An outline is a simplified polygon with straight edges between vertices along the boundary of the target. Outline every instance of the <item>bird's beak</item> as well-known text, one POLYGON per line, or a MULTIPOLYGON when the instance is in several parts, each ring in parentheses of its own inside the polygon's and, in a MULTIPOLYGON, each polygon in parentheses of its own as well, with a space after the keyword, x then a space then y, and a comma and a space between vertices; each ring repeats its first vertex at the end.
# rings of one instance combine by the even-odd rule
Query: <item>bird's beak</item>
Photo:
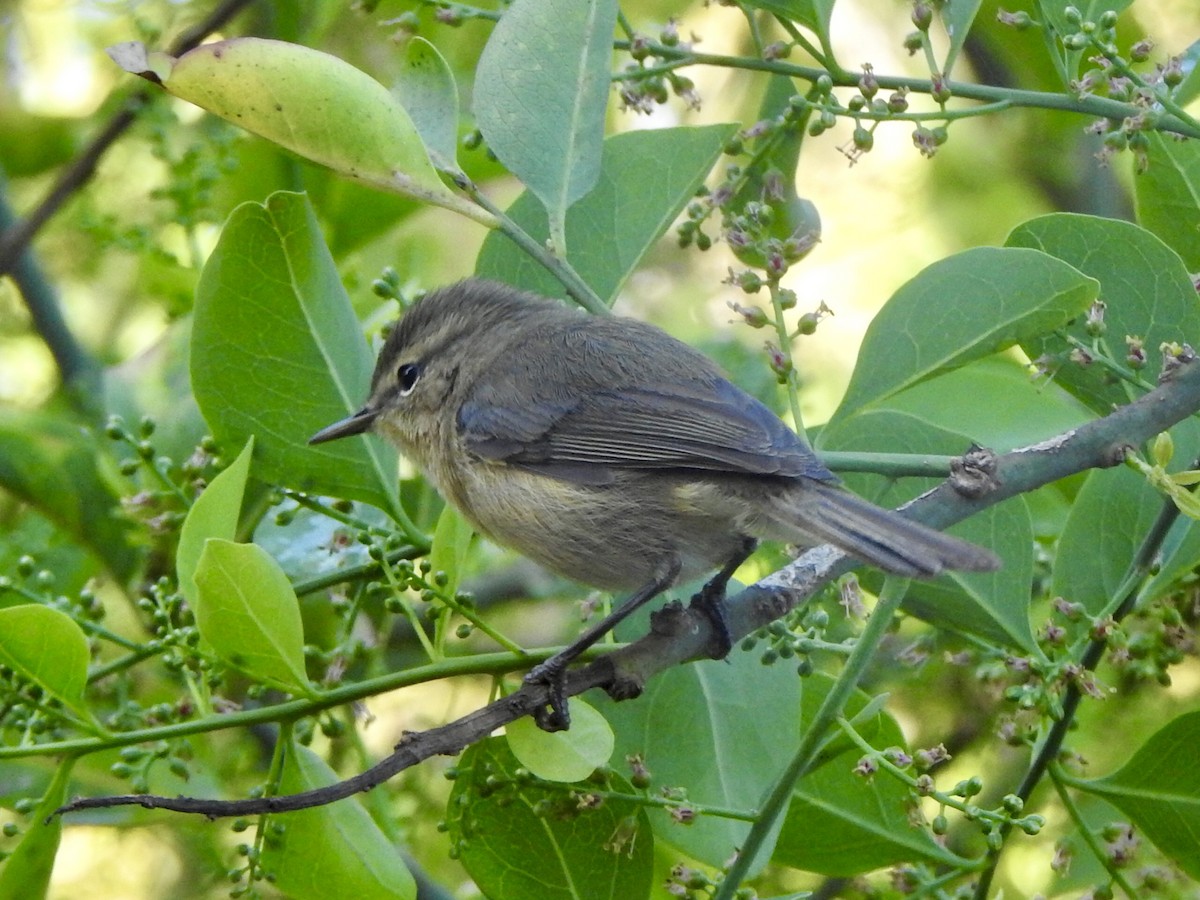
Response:
POLYGON ((333 423, 314 434, 308 441, 309 446, 351 436, 363 434, 370 430, 378 414, 377 410, 364 406, 363 408, 345 418, 333 423))

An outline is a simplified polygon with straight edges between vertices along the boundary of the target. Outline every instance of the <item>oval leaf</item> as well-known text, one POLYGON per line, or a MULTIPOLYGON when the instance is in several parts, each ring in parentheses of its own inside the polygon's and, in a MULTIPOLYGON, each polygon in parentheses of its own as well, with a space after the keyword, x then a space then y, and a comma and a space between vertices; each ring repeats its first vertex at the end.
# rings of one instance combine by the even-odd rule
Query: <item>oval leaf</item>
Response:
POLYGON ((123 582, 133 577, 140 565, 142 551, 136 548, 133 524, 127 517, 114 512, 119 504, 112 480, 104 470, 103 462, 107 457, 94 438, 70 419, 41 411, 10 409, 0 409, 0 486, 42 513, 95 554, 123 582))
POLYGON ((429 160, 416 127, 399 101, 373 78, 337 57, 303 46, 276 40, 245 37, 204 44, 173 60, 161 54, 146 54, 143 60, 126 43, 109 54, 127 70, 161 84, 167 91, 297 154, 347 176, 439 204, 457 206, 461 201, 441 183, 429 160))
POLYGON ((1200 271, 1200 227, 1180 227, 1180 223, 1200 223, 1200 145, 1195 141, 1182 141, 1150 133, 1148 154, 1149 166, 1135 181, 1138 222, 1179 254, 1189 272, 1200 271))
MULTIPOLYGON (((1141 474, 1123 466, 1112 469, 1091 471, 1075 498, 1058 543, 1051 587, 1052 592, 1082 604, 1089 614, 1097 617, 1111 611, 1120 598, 1118 592, 1138 552, 1162 510, 1163 498, 1141 474)), ((1146 599, 1159 596, 1195 566, 1200 556, 1200 525, 1182 516, 1171 528, 1162 544, 1159 571, 1141 592, 1146 599)), ((1170 470, 1187 468, 1200 450, 1200 425, 1187 420, 1171 430, 1177 450, 1170 470)))
POLYGON ((220 443, 238 448, 256 434, 256 470, 266 480, 311 492, 366 501, 399 517, 396 455, 382 440, 370 435, 308 447, 307 439, 321 428, 357 409, 367 395, 374 362, 305 196, 281 191, 262 204, 248 203, 234 209, 202 273, 196 296, 190 360, 193 389, 201 410, 220 443))
POLYGON ((1191 712, 1178 717, 1151 736, 1121 769, 1103 778, 1072 783, 1083 790, 1099 795, 1120 809, 1168 856, 1193 878, 1200 878, 1200 856, 1196 852, 1197 837, 1200 833, 1200 767, 1195 766, 1195 749, 1200 742, 1200 712, 1191 712))
POLYGON ((518 761, 533 774, 545 780, 568 783, 582 781, 611 758, 614 747, 614 734, 607 721, 595 708, 583 701, 573 697, 569 702, 571 726, 568 731, 549 733, 537 727, 532 718, 526 717, 506 725, 505 731, 510 749, 518 761))
POLYGON ((251 435, 237 459, 214 478, 193 504, 182 524, 176 556, 177 577, 180 589, 188 603, 195 607, 197 601, 195 579, 196 568, 207 538, 220 538, 232 541, 235 537, 255 439, 251 435))
MULTIPOLYGON (((1192 340, 1200 329, 1200 300, 1182 259, 1153 234, 1131 223, 1077 214, 1052 214, 1031 220, 1014 229, 1006 241, 1009 246, 1034 248, 1057 258, 1100 283, 1100 297, 1105 303, 1106 342, 1109 352, 1122 362, 1126 356, 1125 335, 1141 337, 1152 364, 1158 364, 1157 349, 1163 342, 1192 340)), ((1085 366, 1063 363, 1054 373, 1055 381, 1101 415, 1107 415, 1114 406, 1129 402, 1128 386, 1108 376, 1101 365, 1085 366)), ((1031 360, 1046 355, 1064 357, 1070 348, 1060 337, 1031 335, 1021 339, 1022 347, 1031 360)), ((1092 341, 1081 320, 1068 327, 1067 332, 1088 345, 1092 341)))
POLYGON ((38 685, 74 712, 90 721, 91 717, 83 702, 83 692, 86 684, 89 655, 87 639, 78 625, 63 612, 37 604, 24 604, 0 610, 0 664, 7 666, 23 677, 38 685))
POLYGON ((617 0, 514 0, 502 15, 480 57, 474 87, 474 109, 478 125, 490 149, 543 203, 549 216, 551 238, 560 254, 566 255, 565 224, 567 208, 594 188, 599 175, 613 36, 617 18, 617 0))
MULTIPOLYGON (((600 181, 596 188, 568 212, 566 226, 569 245, 575 249, 567 257, 579 275, 611 306, 622 285, 652 245, 663 235, 702 183, 736 126, 717 125, 697 128, 677 128, 630 132, 610 137, 604 142, 600 181), (615 221, 622 223, 620 229, 610 226, 615 221)), ((476 274, 552 297, 566 297, 564 285, 500 232, 492 232, 485 240, 476 264, 476 274)), ((545 211, 533 193, 527 190, 509 207, 507 214, 533 237, 542 242, 550 236, 545 211)))
POLYGON ((889 300, 868 327, 846 395, 831 421, 836 421, 929 378, 1050 332, 1082 313, 1096 297, 1100 285, 1058 259, 1035 251, 985 247, 966 251, 932 264, 900 288, 889 300))
MULTIPOLYGON (((417 890, 413 877, 404 864, 397 847, 385 836, 357 798, 346 798, 335 803, 280 815, 275 820, 285 827, 277 845, 269 841, 263 857, 264 867, 273 874, 277 888, 292 900, 416 900, 417 890)), ((291 743, 287 749, 279 785, 280 793, 289 794, 326 786, 338 782, 338 776, 321 758, 307 748, 291 743)))
POLYGON ((303 645, 303 630, 298 601, 287 576, 267 552, 255 544, 241 544, 211 537, 205 544, 195 574, 198 600, 194 611, 199 632, 223 661, 253 677, 273 684, 293 693, 307 694, 312 691, 305 672, 303 645))
POLYGON ((456 168, 458 118, 459 114, 457 89, 452 71, 436 47, 421 37, 413 36, 408 43, 399 79, 394 91, 409 114, 435 164, 444 169, 456 168))
MULTIPOLYGON (((519 765, 503 739, 491 738, 471 746, 462 756, 445 816, 449 835, 466 870, 488 900, 626 900, 649 897, 655 843, 642 805, 611 797, 598 807, 581 809, 576 798, 559 789, 550 790, 526 779, 516 780, 519 765)), ((614 776, 612 788, 616 793, 633 791, 624 780, 614 776)))

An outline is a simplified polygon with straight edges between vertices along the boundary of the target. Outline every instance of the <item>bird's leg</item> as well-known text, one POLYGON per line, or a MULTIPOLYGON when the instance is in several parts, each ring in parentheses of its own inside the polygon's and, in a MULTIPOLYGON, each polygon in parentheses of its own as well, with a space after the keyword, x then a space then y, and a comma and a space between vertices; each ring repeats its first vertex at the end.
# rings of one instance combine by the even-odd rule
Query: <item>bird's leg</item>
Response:
POLYGON ((714 628, 718 642, 718 652, 713 654, 714 659, 725 658, 732 648, 732 638, 725 601, 726 591, 729 580, 745 560, 753 553, 757 546, 757 540, 748 536, 743 541, 742 546, 720 571, 714 575, 692 599, 692 605, 705 613, 714 628))
POLYGON ((567 666, 633 612, 670 586, 679 574, 681 563, 674 557, 651 582, 639 589, 606 617, 594 625, 572 643, 554 656, 531 669, 524 679, 526 683, 546 683, 549 689, 549 705, 535 713, 535 721, 542 730, 553 732, 568 729, 570 721, 565 692, 565 678, 567 666))

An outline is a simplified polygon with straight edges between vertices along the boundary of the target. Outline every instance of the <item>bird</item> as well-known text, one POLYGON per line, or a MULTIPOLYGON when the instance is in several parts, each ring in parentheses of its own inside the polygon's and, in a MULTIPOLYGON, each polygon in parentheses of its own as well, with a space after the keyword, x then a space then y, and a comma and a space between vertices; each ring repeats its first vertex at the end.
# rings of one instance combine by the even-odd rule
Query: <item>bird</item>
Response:
POLYGON ((657 327, 626 316, 594 315, 502 283, 473 277, 429 292, 404 312, 384 342, 363 407, 311 436, 312 445, 373 431, 387 439, 422 472, 480 534, 568 578, 603 590, 632 592, 614 611, 525 677, 550 686, 550 701, 537 720, 548 731, 568 726, 563 683, 567 666, 623 618, 673 585, 718 570, 696 599, 714 623, 724 657, 732 644, 722 602, 727 582, 763 538, 804 546, 829 543, 862 561, 899 576, 931 578, 946 570, 991 571, 1001 563, 991 551, 917 523, 850 493, 807 445, 771 409, 732 383, 708 357, 657 327))

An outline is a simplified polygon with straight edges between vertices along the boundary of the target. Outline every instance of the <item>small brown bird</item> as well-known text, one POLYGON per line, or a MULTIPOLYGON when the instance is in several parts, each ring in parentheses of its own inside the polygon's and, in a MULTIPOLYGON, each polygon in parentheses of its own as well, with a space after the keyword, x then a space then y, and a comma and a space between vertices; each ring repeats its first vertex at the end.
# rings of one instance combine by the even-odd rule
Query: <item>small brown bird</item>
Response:
POLYGON ((539 719, 545 728, 567 727, 562 683, 566 665, 636 608, 679 581, 721 568, 700 596, 728 650, 731 640, 721 604, 726 582, 762 537, 807 546, 827 542, 892 574, 929 578, 945 570, 989 571, 1000 566, 990 551, 924 526, 852 495, 772 411, 728 381, 708 358, 657 328, 630 318, 594 316, 495 282, 470 279, 430 293, 408 310, 391 332, 377 362, 368 399, 359 411, 313 435, 313 444, 375 430, 421 468, 446 498, 480 533, 566 577, 603 589, 634 591, 628 600, 562 652, 534 669, 526 678, 551 684, 551 713, 539 719))

